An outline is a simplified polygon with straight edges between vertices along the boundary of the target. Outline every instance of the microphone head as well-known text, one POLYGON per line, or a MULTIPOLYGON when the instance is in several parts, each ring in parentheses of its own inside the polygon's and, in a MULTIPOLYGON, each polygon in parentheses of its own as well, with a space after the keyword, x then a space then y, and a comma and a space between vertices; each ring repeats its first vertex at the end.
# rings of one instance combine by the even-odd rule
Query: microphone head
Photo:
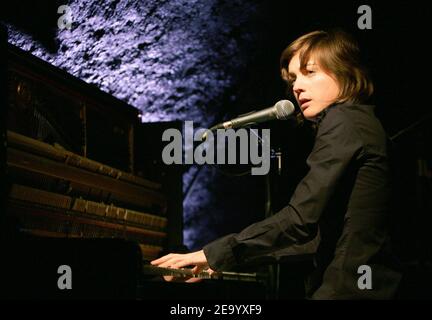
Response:
POLYGON ((279 100, 275 105, 276 114, 276 118, 280 120, 284 120, 288 118, 289 118, 294 111, 295 109, 294 105, 291 101, 287 100, 279 100))

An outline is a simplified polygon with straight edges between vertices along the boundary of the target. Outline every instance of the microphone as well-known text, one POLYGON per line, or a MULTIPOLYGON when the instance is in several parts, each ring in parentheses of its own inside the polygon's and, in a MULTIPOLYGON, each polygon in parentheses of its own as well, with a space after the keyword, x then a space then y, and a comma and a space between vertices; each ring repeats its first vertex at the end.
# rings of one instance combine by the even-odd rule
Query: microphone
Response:
POLYGON ((214 131, 218 129, 230 129, 242 127, 257 123, 263 122, 276 119, 280 120, 284 120, 289 118, 293 112, 294 112, 295 108, 292 102, 288 100, 280 100, 273 106, 256 112, 252 112, 247 114, 225 122, 216 125, 212 127, 207 131, 203 134, 202 139, 206 139, 208 131, 214 131))

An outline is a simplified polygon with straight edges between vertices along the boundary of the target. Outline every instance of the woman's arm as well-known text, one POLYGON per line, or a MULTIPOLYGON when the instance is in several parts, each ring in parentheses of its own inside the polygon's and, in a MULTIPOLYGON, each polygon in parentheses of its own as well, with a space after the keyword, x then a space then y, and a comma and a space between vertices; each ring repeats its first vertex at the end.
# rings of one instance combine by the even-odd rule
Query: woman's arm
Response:
POLYGON ((319 127, 313 149, 307 160, 310 170, 297 187, 290 201, 289 205, 274 215, 248 227, 239 233, 228 235, 205 246, 203 250, 210 267, 215 270, 230 269, 235 265, 248 262, 255 259, 273 255, 278 249, 292 247, 303 251, 302 245, 314 239, 318 232, 318 221, 329 200, 333 194, 338 182, 346 171, 348 166, 362 155, 363 147, 360 138, 355 130, 354 126, 346 114, 334 108, 324 118, 319 127))

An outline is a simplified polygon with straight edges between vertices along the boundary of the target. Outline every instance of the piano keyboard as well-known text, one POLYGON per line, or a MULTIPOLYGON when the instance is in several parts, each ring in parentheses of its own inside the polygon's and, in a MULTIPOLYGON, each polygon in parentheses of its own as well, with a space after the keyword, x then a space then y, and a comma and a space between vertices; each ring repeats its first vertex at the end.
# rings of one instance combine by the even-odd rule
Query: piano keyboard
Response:
POLYGON ((191 269, 184 268, 180 269, 164 268, 151 265, 145 263, 142 270, 144 275, 165 276, 172 276, 178 278, 195 278, 217 280, 245 281, 250 282, 261 282, 265 280, 265 275, 258 273, 249 273, 227 272, 214 272, 211 274, 205 270, 196 274, 192 273, 191 269))

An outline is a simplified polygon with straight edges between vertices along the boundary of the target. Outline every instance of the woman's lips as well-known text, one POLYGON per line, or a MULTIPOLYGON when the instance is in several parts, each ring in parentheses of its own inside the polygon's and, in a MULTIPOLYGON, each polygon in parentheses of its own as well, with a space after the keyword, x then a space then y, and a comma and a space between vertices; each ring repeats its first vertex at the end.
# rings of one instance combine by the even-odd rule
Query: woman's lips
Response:
POLYGON ((306 109, 309 105, 311 100, 303 100, 305 101, 301 101, 301 106, 299 107, 303 110, 306 109))

